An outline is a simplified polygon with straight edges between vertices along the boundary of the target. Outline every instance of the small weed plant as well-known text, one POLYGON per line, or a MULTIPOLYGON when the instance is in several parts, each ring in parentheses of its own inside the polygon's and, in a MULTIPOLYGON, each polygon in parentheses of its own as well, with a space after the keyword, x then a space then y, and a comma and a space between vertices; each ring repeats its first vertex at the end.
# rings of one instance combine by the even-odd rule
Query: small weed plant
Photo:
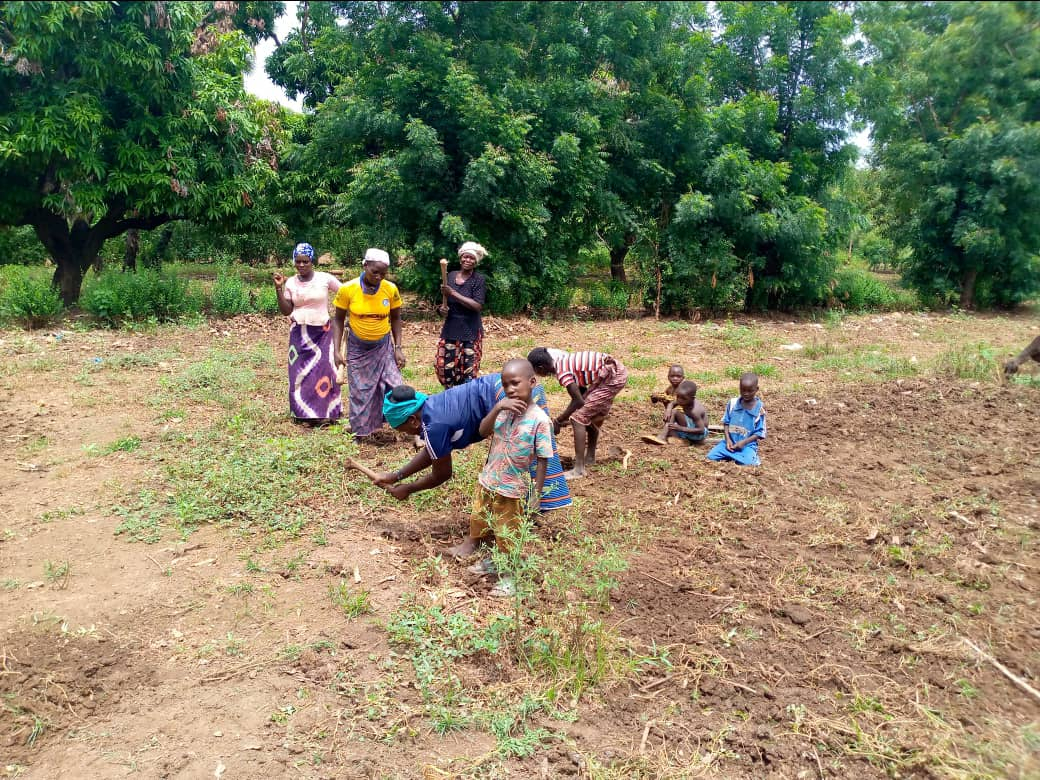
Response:
POLYGON ((353 619, 371 612, 370 592, 366 590, 353 590, 345 581, 341 580, 330 587, 329 594, 333 604, 341 610, 348 618, 353 619))

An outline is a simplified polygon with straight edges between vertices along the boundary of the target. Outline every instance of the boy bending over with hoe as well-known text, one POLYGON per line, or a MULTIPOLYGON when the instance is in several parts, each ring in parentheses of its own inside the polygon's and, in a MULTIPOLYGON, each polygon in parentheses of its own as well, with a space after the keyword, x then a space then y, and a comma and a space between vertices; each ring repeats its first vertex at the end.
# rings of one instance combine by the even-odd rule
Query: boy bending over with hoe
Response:
MULTIPOLYGON (((488 460, 479 476, 468 536, 463 542, 447 551, 452 557, 463 558, 475 553, 482 541, 493 534, 499 551, 508 552, 509 543, 500 532, 506 528, 516 531, 526 513, 537 510, 544 485, 548 461, 553 456, 552 437, 552 424, 547 414, 536 404, 531 402, 532 391, 537 382, 534 370, 526 359, 512 359, 504 365, 501 372, 501 383, 505 395, 480 422, 479 431, 482 437, 492 436, 488 460), (529 471, 533 459, 537 461, 533 492, 529 471)), ((501 597, 513 595, 516 586, 507 572, 497 572, 490 556, 468 569, 472 574, 499 574, 498 582, 490 595, 501 597)))
POLYGON ((567 390, 572 402, 554 421, 554 431, 558 432, 560 427, 569 420, 574 432, 575 454, 574 468, 565 474, 569 480, 585 476, 587 466, 594 465, 596 448, 601 427, 610 411, 614 398, 626 387, 628 375, 624 364, 607 354, 589 351, 571 353, 540 347, 529 352, 528 358, 538 376, 555 376, 560 385, 567 390), (582 393, 581 387, 588 388, 582 393))

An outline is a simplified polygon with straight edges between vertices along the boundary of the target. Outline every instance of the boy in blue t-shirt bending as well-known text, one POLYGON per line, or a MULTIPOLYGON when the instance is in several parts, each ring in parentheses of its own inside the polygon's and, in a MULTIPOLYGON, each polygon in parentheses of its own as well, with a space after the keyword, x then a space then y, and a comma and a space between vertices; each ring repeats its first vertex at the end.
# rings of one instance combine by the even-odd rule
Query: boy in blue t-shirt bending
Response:
POLYGON ((759 387, 758 375, 751 373, 745 373, 740 377, 739 386, 740 395, 728 402, 722 422, 724 426, 724 440, 720 442, 708 453, 707 458, 714 461, 733 461, 741 465, 760 465, 758 450, 758 441, 766 439, 766 415, 763 402, 757 395, 759 387))

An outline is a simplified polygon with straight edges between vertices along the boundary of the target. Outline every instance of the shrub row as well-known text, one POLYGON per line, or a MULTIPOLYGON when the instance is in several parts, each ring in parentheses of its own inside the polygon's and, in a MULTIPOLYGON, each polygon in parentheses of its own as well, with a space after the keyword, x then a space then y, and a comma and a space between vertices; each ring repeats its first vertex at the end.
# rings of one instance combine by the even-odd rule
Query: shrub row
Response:
MULTIPOLYGON (((233 271, 221 267, 212 290, 207 293, 200 285, 159 270, 143 269, 134 274, 112 270, 86 281, 79 303, 80 307, 103 323, 113 326, 126 321, 143 320, 170 322, 185 316, 205 312, 226 316, 249 312, 278 313, 276 294, 270 284, 253 290, 233 271)), ((32 328, 40 326, 62 313, 64 308, 57 290, 51 285, 50 274, 20 266, 7 266, 0 269, 0 319, 32 328)))

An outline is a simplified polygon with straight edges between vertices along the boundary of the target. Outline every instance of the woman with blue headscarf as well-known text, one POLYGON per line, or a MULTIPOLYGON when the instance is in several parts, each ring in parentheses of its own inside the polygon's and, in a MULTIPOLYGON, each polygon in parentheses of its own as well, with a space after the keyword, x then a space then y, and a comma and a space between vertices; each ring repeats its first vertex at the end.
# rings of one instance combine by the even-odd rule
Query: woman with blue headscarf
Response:
MULTIPOLYGON (((451 478, 453 472, 452 453, 483 439, 479 431, 481 421, 504 395, 500 372, 482 376, 439 393, 429 396, 406 385, 400 385, 384 397, 383 416, 393 429, 419 436, 423 447, 405 466, 392 472, 380 474, 376 483, 385 487, 397 500, 405 500, 412 494, 436 487, 451 478), (432 467, 430 473, 410 482, 401 482, 405 478, 432 467)), ((558 455, 555 436, 552 440, 553 456, 549 461, 539 508, 541 512, 564 508, 571 505, 572 500, 558 455)), ((549 414, 545 390, 540 384, 535 386, 531 399, 549 414)))
POLYGON ((329 309, 329 296, 337 293, 341 286, 340 281, 330 274, 314 270, 314 248, 306 242, 295 246, 293 255, 296 275, 288 278, 275 271, 273 278, 280 311, 291 320, 288 355, 289 397, 291 414, 298 421, 319 425, 338 419, 343 412, 334 359, 334 342, 329 309))

